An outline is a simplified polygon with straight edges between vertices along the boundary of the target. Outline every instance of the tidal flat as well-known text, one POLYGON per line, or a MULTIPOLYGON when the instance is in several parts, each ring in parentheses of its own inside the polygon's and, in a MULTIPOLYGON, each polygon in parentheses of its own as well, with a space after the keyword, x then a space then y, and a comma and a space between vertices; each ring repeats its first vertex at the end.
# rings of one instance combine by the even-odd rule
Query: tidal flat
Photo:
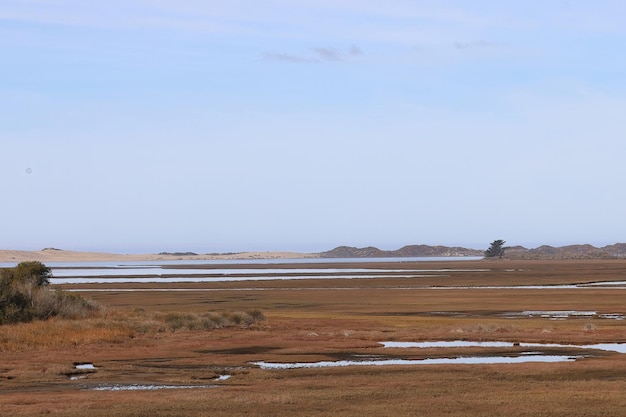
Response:
MULTIPOLYGON (((495 415, 620 416, 626 406, 626 353, 594 347, 626 343, 625 294, 626 260, 526 261, 499 260, 358 262, 306 263, 291 260, 287 263, 210 265, 221 274, 240 275, 250 279, 191 282, 205 274, 193 263, 193 280, 138 282, 105 281, 96 283, 64 281, 54 287, 77 292, 108 307, 104 318, 71 321, 55 320, 0 327, 0 415, 117 416, 216 416, 225 415, 319 416, 444 415, 487 416, 495 415), (263 311, 264 319, 253 324, 206 330, 161 330, 150 327, 150 314, 252 311, 263 311), (332 367, 288 365, 299 364, 340 364, 332 367), (366 361, 386 366, 354 366, 366 361), (489 363, 489 358, 514 358, 489 363), (478 358, 466 362, 454 358, 478 358)), ((185 266, 168 275, 185 279, 185 266)))

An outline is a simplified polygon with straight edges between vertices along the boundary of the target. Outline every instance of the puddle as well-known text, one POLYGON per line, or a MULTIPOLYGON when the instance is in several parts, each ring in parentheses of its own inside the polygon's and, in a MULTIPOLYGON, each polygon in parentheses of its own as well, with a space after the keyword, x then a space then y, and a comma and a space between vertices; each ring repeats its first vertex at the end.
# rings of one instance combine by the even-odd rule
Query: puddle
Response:
POLYGON ((406 359, 352 360, 293 363, 282 363, 254 362, 253 364, 258 366, 262 369, 272 370, 279 369, 325 368, 330 367, 361 366, 426 365, 453 364, 509 364, 535 362, 542 362, 549 363, 574 361, 582 356, 546 355, 527 353, 525 355, 519 356, 464 357, 448 358, 406 359))
POLYGON ((584 285, 592 287, 591 286, 595 287, 600 286, 626 286, 626 281, 606 281, 602 282, 597 282, 586 284, 584 285))
POLYGON ((517 289, 521 290, 536 289, 541 290, 564 289, 584 289, 599 288, 621 290, 626 289, 626 281, 616 282, 618 281, 606 281, 604 282, 571 284, 528 285, 497 285, 475 286, 433 286, 427 287, 428 289, 439 290, 457 290, 461 289, 466 290, 473 290, 477 289, 481 290, 488 289, 510 289, 512 290, 517 289))
POLYGON ((526 317, 531 318, 535 317, 546 318, 553 320, 563 320, 573 318, 594 318, 614 320, 624 320, 624 314, 612 313, 599 314, 595 311, 560 310, 552 311, 530 310, 529 311, 513 312, 507 312, 500 314, 501 317, 508 318, 521 318, 526 317))
POLYGON ((437 341, 433 342, 380 342, 386 348, 440 348, 463 347, 512 347, 514 343, 508 342, 482 342, 460 341, 437 341))
POLYGON ((624 320, 625 318, 626 317, 622 314, 601 314, 599 317, 603 319, 620 320, 624 320))
POLYGON ((626 353, 626 343, 605 343, 585 345, 554 344, 525 343, 520 343, 520 346, 525 347, 539 347, 572 348, 585 349, 589 350, 592 349, 605 351, 610 352, 615 352, 623 354, 626 353))
POLYGON ((538 316, 543 318, 558 319, 566 319, 570 317, 592 317, 598 314, 594 311, 525 311, 520 313, 522 314, 520 315, 533 317, 538 316))
POLYGON ((77 380, 86 379, 88 374, 95 373, 99 369, 92 364, 94 363, 84 362, 75 362, 74 365, 75 372, 70 372, 66 374, 71 381, 77 380))
POLYGON ((111 384, 109 385, 101 385, 94 387, 85 388, 86 390, 95 391, 150 391, 154 390, 175 389, 190 389, 213 388, 218 386, 216 385, 153 385, 131 384, 111 384))
POLYGON ((81 364, 77 364, 75 365, 75 369, 80 370, 96 370, 97 368, 91 363, 85 363, 81 364))
POLYGON ((562 344, 540 343, 533 343, 493 342, 480 342, 458 341, 440 341, 436 342, 380 342, 386 348, 440 348, 463 347, 513 347, 518 346, 522 347, 543 348, 571 348, 591 350, 591 349, 600 350, 611 352, 626 353, 626 343, 605 343, 585 345, 562 344))
MULTIPOLYGON (((270 370, 281 369, 321 368, 332 367, 359 366, 421 365, 456 364, 510 364, 536 362, 548 363, 565 362, 571 362, 587 356, 586 354, 576 355, 549 355, 536 351, 526 351, 509 356, 505 355, 491 356, 464 356, 441 358, 409 359, 400 359, 396 358, 384 359, 377 358, 333 361, 278 363, 266 362, 262 361, 253 363, 261 368, 270 370)), ((453 341, 403 342, 389 341, 380 343, 385 348, 437 348, 441 349, 478 347, 487 348, 511 348, 515 347, 536 348, 556 348, 590 350, 600 350, 609 352, 626 353, 626 343, 603 343, 584 345, 541 343, 523 343, 496 341, 464 341, 459 340, 453 341)))

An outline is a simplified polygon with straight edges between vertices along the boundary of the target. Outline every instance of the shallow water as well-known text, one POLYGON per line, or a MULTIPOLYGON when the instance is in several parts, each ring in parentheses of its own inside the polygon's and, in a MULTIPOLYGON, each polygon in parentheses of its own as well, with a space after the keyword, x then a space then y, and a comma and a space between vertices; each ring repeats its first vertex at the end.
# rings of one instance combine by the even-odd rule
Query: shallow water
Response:
POLYGON ((430 289, 439 290, 452 290, 465 289, 469 290, 478 289, 484 290, 485 289, 520 289, 525 290, 530 289, 547 290, 558 289, 556 290, 565 289, 588 289, 592 288, 597 289, 598 287, 603 288, 619 289, 622 290, 626 289, 626 282, 621 282, 608 281, 604 282, 599 282, 591 284, 587 283, 571 284, 532 285, 500 285, 478 286, 431 286, 430 289))
MULTIPOLYGON (((362 279, 385 278, 409 278, 432 277, 434 275, 410 275, 406 276, 396 275, 311 275, 289 276, 284 275, 282 276, 264 276, 263 272, 256 275, 252 276, 221 276, 209 277, 205 276, 191 277, 187 276, 183 277, 166 276, 164 277, 157 276, 139 277, 86 277, 50 278, 50 284, 84 284, 107 283, 180 283, 219 282, 258 281, 281 280, 299 280, 322 279, 362 279)), ((437 275, 440 277, 444 275, 437 275)))
POLYGON ((509 364, 535 362, 545 362, 550 363, 575 361, 578 357, 574 356, 552 355, 541 355, 532 353, 521 356, 514 356, 510 357, 504 356, 476 357, 436 358, 430 358, 418 360, 400 359, 354 360, 331 361, 309 362, 281 363, 255 362, 253 364, 258 366, 262 369, 289 369, 312 368, 338 367, 351 366, 375 366, 408 365, 426 365, 449 364, 509 364))
MULTIPOLYGON (((402 359, 363 359, 332 361, 282 363, 274 363, 261 361, 252 363, 263 369, 289 369, 355 366, 423 365, 452 364, 510 364, 534 362, 571 362, 585 356, 583 355, 572 356, 564 355, 549 355, 536 351, 529 351, 510 356, 501 355, 495 356, 462 356, 450 358, 402 359)), ((606 343, 586 345, 553 344, 537 343, 518 343, 498 341, 487 341, 479 342, 457 340, 455 341, 401 342, 392 341, 380 342, 385 348, 440 348, 438 349, 479 347, 486 348, 511 348, 515 347, 538 348, 571 348, 585 350, 600 350, 621 353, 626 353, 626 343, 606 343)))
POLYGON ((79 364, 75 366, 75 369, 85 370, 88 369, 93 370, 98 369, 91 363, 86 363, 84 364, 79 364))
MULTIPOLYGON (((512 347, 517 346, 512 342, 502 342, 498 341, 486 342, 456 341, 437 341, 433 342, 380 342, 386 348, 441 348, 464 347, 512 347)), ((605 343, 586 345, 558 344, 532 343, 522 343, 516 345, 522 347, 545 348, 571 348, 592 350, 591 349, 622 353, 626 353, 626 343, 605 343)))
POLYGON ((596 318, 612 320, 624 320, 624 315, 617 313, 607 313, 599 314, 595 311, 560 310, 550 311, 528 310, 530 311, 512 312, 506 312, 501 314, 501 316, 506 318, 535 317, 548 318, 554 320, 563 320, 573 318, 596 318))
MULTIPOLYGON (((401 262, 456 261, 469 261, 482 259, 482 257, 406 257, 384 258, 292 258, 286 259, 276 258, 258 259, 254 258, 248 259, 232 259, 226 260, 220 259, 198 260, 163 260, 141 261, 106 261, 84 262, 45 262, 46 265, 52 268, 82 268, 91 267, 110 268, 133 267, 155 267, 177 265, 243 265, 258 264, 262 265, 275 264, 293 264, 346 263, 364 263, 401 262)), ((19 262, 0 262, 0 267, 15 267, 19 262)))
POLYGON ((512 347, 514 343, 508 342, 482 342, 460 341, 446 341, 424 342, 395 342, 392 341, 388 342, 380 342, 386 348, 440 348, 463 347, 512 347))
MULTIPOLYGON (((481 259, 480 257, 425 257, 421 258, 330 258, 221 260, 172 260, 113 262, 50 262, 46 264, 52 269, 53 277, 49 280, 53 284, 147 283, 215 282, 236 281, 289 280, 316 279, 397 278, 444 277, 453 272, 484 272, 490 269, 469 268, 461 269, 448 268, 440 269, 385 269, 372 267, 363 263, 381 263, 398 262, 403 263, 425 261, 457 261, 481 259), (327 266, 316 268, 321 263, 353 263, 355 268, 332 268, 327 266), (296 263, 310 265, 310 267, 288 268, 296 263), (181 266, 198 266, 190 268, 178 268, 181 266), (259 268, 250 268, 252 264, 259 268)), ((543 290, 556 289, 611 288, 618 290, 626 289, 626 281, 606 281, 602 282, 555 285, 436 286, 411 287, 411 289, 453 290, 492 289, 539 289, 543 290)), ((13 266, 16 264, 4 262, 0 266, 13 266)))
POLYGON ((158 267, 145 267, 140 268, 109 268, 105 269, 97 268, 78 268, 74 269, 58 268, 52 268, 53 277, 93 277, 116 276, 159 276, 163 277, 181 275, 196 275, 213 276, 217 277, 225 275, 251 275, 249 276, 275 274, 279 275, 296 274, 316 274, 332 276, 339 274, 393 273, 398 272, 408 274, 430 272, 447 272, 452 270, 406 270, 386 269, 364 268, 293 268, 221 268, 217 269, 207 268, 175 268, 171 269, 158 267))
POLYGON ((585 345, 554 344, 548 344, 526 343, 520 343, 520 346, 525 347, 548 347, 565 348, 590 349, 601 350, 611 352, 615 352, 623 354, 626 353, 626 343, 605 343, 585 345))
POLYGON ((170 389, 188 389, 211 388, 217 387, 217 385, 153 385, 131 384, 112 384, 108 385, 98 385, 100 386, 86 388, 87 390, 96 391, 148 391, 170 389))
POLYGON ((518 317, 520 316, 525 317, 538 317, 554 319, 566 319, 570 317, 592 317, 597 315, 597 311, 588 311, 566 310, 543 311, 537 310, 527 310, 527 311, 504 313, 503 316, 518 317))

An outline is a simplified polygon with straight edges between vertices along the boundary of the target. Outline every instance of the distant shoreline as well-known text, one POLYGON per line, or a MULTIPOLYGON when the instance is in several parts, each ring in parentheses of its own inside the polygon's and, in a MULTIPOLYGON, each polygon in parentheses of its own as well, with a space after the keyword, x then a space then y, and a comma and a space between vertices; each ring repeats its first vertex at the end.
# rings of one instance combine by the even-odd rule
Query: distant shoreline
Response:
MULTIPOLYGON (((335 258, 347 259, 354 258, 402 258, 435 257, 443 259, 453 257, 481 257, 485 253, 481 250, 458 247, 419 245, 408 245, 396 250, 382 250, 375 247, 367 247, 361 248, 345 246, 340 246, 328 251, 313 253, 282 251, 261 251, 197 254, 193 252, 163 252, 155 254, 123 254, 96 252, 86 252, 48 248, 38 251, 10 250, 0 250, 0 262, 11 263, 27 261, 54 262, 126 262, 149 261, 178 261, 182 260, 197 261, 224 260, 241 261, 245 260, 335 258)), ((626 243, 617 243, 599 248, 588 244, 580 244, 555 247, 544 245, 531 249, 520 246, 505 247, 504 260, 525 260, 590 259, 626 259, 626 243)))
POLYGON ((243 260, 266 259, 299 259, 320 258, 320 253, 279 252, 246 252, 222 254, 206 254, 188 255, 166 254, 121 254, 97 252, 90 252, 70 251, 54 249, 45 249, 40 251, 4 250, 0 250, 0 262, 19 262, 30 261, 51 262, 84 262, 149 261, 192 260, 243 260))

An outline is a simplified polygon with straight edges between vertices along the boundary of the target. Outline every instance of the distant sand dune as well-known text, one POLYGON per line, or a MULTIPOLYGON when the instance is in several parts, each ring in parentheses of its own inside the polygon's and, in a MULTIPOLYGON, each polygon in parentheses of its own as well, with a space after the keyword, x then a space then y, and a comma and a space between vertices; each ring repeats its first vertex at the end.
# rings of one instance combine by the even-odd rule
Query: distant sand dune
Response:
POLYGON ((231 254, 203 255, 202 254, 185 256, 154 254, 122 254, 91 252, 70 251, 54 249, 46 249, 39 251, 0 250, 0 262, 19 262, 36 260, 42 262, 85 262, 130 261, 178 260, 231 260, 266 259, 288 259, 317 258, 320 254, 312 253, 282 252, 244 252, 231 254))

